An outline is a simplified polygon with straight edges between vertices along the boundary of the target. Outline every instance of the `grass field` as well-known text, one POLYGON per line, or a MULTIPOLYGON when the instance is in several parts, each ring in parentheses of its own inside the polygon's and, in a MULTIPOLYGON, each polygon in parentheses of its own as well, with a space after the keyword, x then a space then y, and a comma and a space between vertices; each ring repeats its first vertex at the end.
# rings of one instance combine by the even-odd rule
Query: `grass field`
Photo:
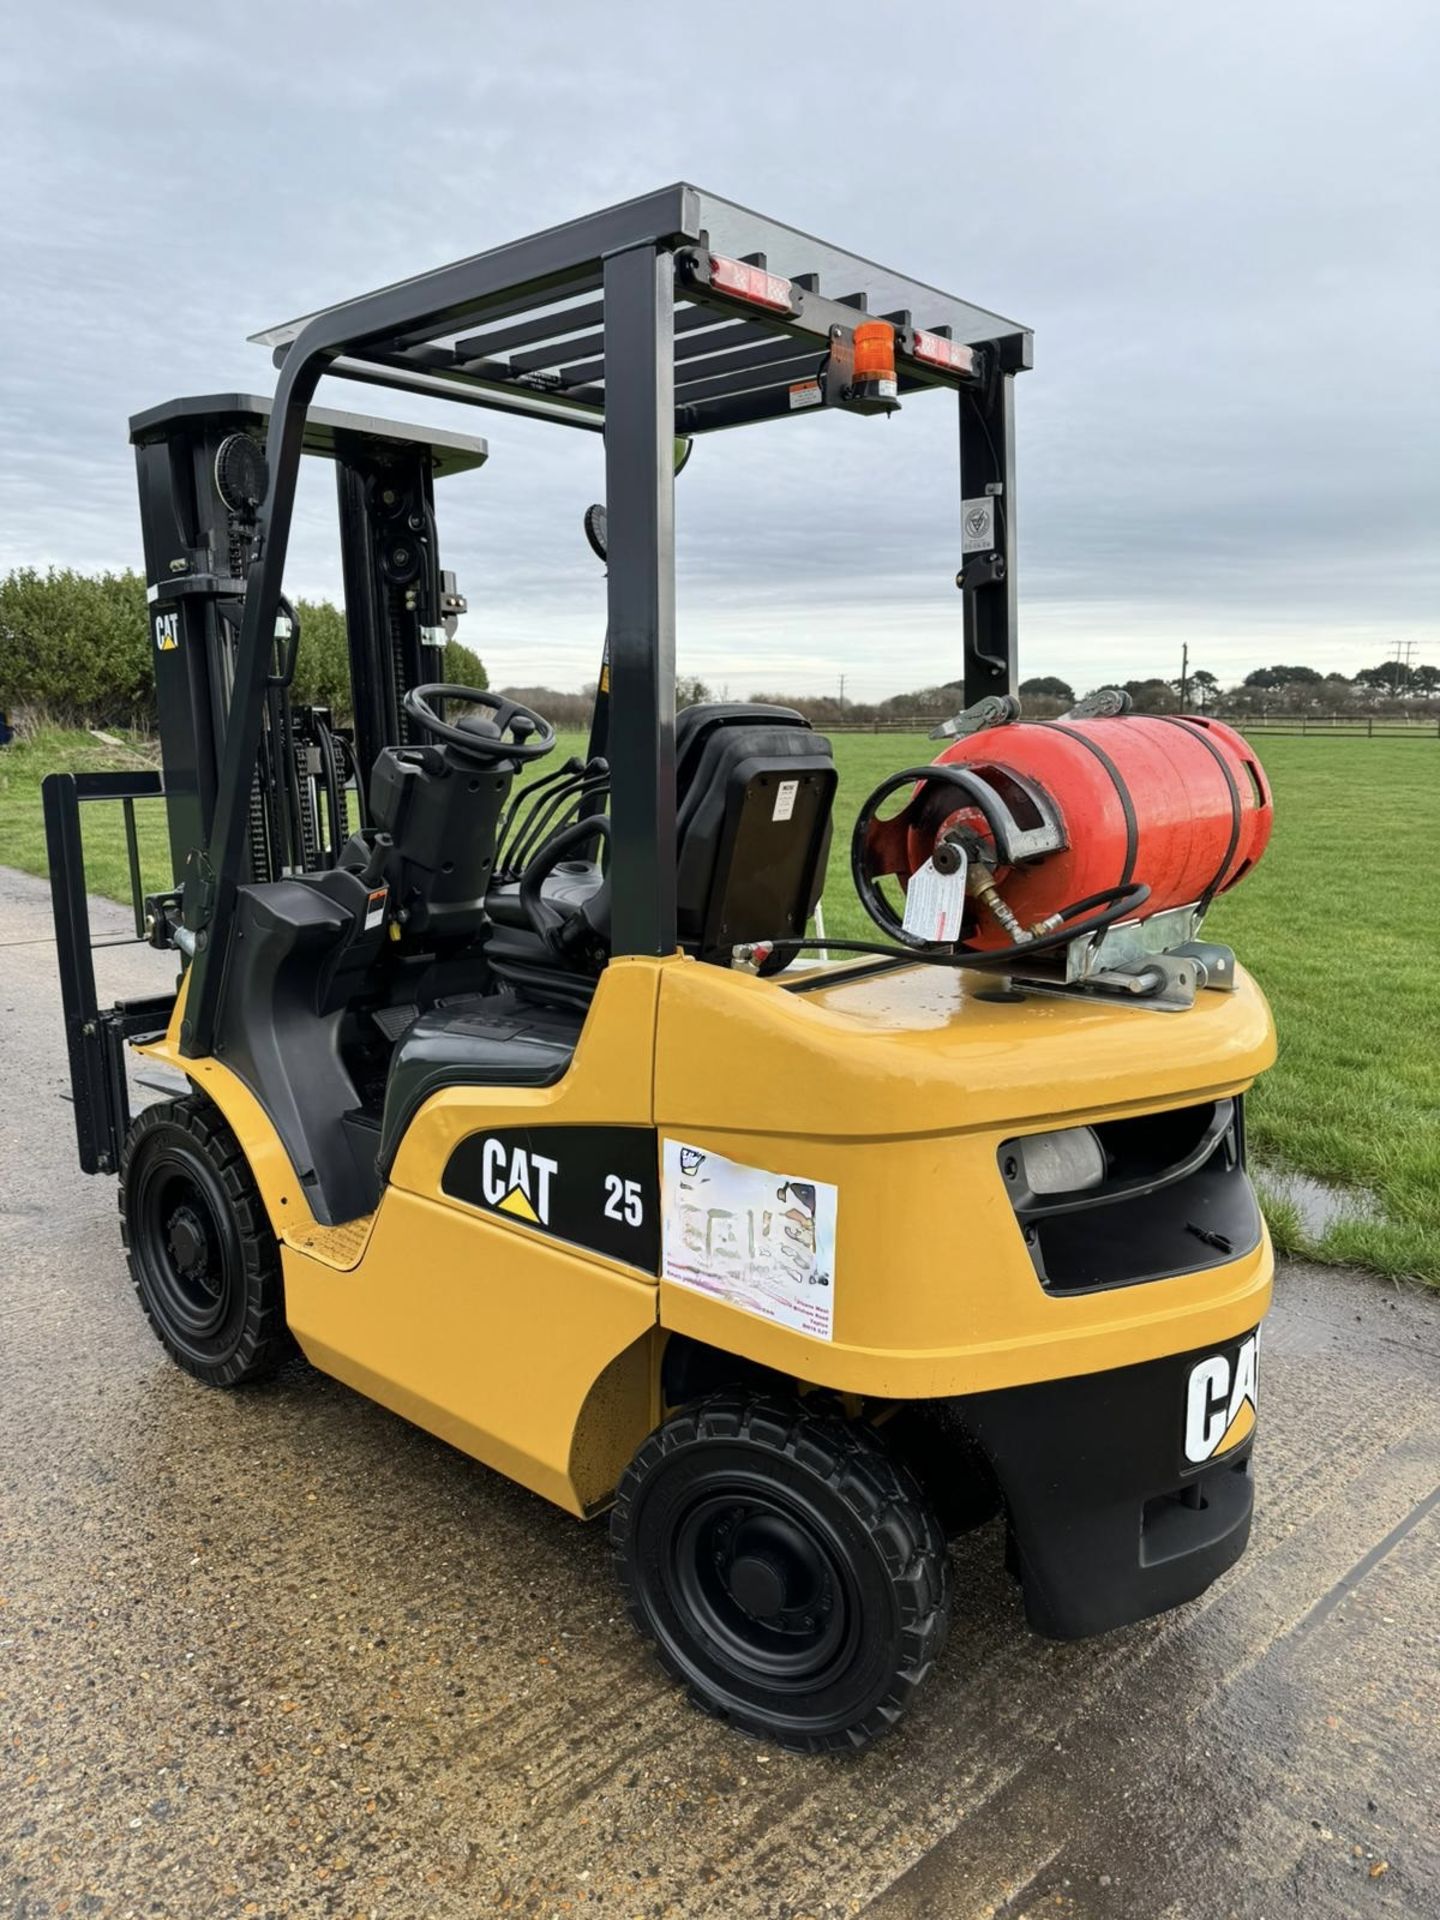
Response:
MULTIPOLYGON (((1440 842, 1440 743, 1424 740, 1316 740, 1266 740, 1260 747, 1276 793, 1277 823, 1271 853, 1244 885, 1214 909, 1206 930, 1234 945, 1270 995, 1280 1031, 1280 1060, 1250 1099, 1250 1134, 1273 1231, 1282 1248, 1440 1284, 1440 902, 1433 851, 1440 842), (1320 1234, 1308 1229, 1293 1201, 1266 1180, 1265 1167, 1292 1170, 1341 1190, 1335 1216, 1320 1234)), ((46 870, 38 791, 41 774, 58 766, 104 769, 147 764, 133 749, 107 747, 83 734, 52 734, 0 751, 0 862, 40 874, 46 870)), ((848 882, 848 838, 853 812, 866 791, 900 766, 928 761, 934 750, 922 737, 842 736, 835 743, 842 780, 825 910, 830 934, 865 938, 872 934, 848 882)), ((88 877, 92 891, 126 900, 128 884, 118 807, 98 806, 85 816, 88 877)), ((137 806, 146 888, 158 891, 171 883, 161 803, 137 806)), ((576 751, 579 737, 562 736, 562 751, 576 751)))

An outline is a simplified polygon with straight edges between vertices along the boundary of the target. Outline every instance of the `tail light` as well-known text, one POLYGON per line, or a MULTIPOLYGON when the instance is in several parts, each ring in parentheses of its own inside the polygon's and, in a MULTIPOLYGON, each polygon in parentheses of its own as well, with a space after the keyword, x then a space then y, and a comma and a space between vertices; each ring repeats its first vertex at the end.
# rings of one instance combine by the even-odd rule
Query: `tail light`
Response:
POLYGON ((709 280, 712 288, 742 300, 774 311, 788 313, 794 309, 792 281, 751 263, 713 254, 709 256, 709 280))
POLYGON ((969 346, 952 340, 941 334, 920 329, 914 329, 909 351, 912 358, 954 374, 971 374, 974 370, 974 350, 969 346))

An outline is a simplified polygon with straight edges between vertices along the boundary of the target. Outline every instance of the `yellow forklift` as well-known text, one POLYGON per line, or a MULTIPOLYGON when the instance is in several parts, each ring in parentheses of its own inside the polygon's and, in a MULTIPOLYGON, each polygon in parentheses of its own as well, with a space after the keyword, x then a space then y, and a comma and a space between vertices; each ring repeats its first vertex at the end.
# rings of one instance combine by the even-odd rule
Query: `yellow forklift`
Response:
POLYGON ((1275 1051, 1263 995, 1201 926, 1208 904, 1264 851, 1270 792, 1244 741, 1202 718, 1145 719, 1108 694, 1051 723, 1020 717, 1015 682, 1014 378, 1032 358, 1022 327, 682 184, 336 306, 260 336, 280 368, 274 401, 235 394, 181 400, 134 419, 164 775, 51 776, 45 804, 81 1166, 119 1175, 122 1234, 138 1298, 169 1355, 200 1382, 238 1388, 293 1352, 569 1511, 607 1516, 617 1572, 636 1625, 701 1708, 798 1750, 853 1750, 893 1726, 941 1653, 951 1608, 947 1537, 999 1515, 1032 1626, 1053 1637, 1092 1635, 1194 1598, 1242 1553, 1250 1530, 1259 1325, 1271 1297, 1272 1253, 1246 1172, 1242 1096, 1275 1051), (830 746, 796 711, 746 702, 675 709, 673 483, 682 454, 719 430, 810 416, 888 417, 940 391, 958 406, 957 575, 965 700, 933 764, 899 768, 860 808, 849 855, 876 938, 826 941, 815 930, 837 777, 830 746), (312 406, 322 374, 458 401, 603 437, 607 501, 586 528, 607 563, 607 646, 588 751, 536 772, 556 738, 545 715, 437 672, 463 602, 439 558, 435 487, 487 458, 484 441, 312 406), (136 799, 164 792, 178 886, 137 902, 137 930, 181 963, 175 994, 97 1005, 79 820, 93 801, 136 799), (336 466, 354 724, 292 698, 298 621, 282 587, 298 472, 306 453, 336 466), (189 1083, 131 1118, 127 1048, 189 1083))

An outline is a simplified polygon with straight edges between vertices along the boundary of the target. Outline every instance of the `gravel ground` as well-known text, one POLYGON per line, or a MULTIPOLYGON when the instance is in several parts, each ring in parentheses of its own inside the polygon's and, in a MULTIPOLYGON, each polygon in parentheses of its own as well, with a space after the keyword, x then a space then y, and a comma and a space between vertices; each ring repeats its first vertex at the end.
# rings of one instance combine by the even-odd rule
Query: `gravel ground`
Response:
MULTIPOLYGON (((619 1612, 602 1538, 301 1364, 265 1389, 227 1396, 196 1386, 167 1362, 135 1306, 118 1248, 113 1183, 77 1172, 44 885, 6 874, 0 956, 0 1524, 0 1912, 19 1920, 58 1915, 231 1916, 699 1916, 767 1920, 863 1914, 872 1920, 1058 1915, 1097 1920, 1263 1920, 1440 1913, 1440 1691, 1436 1680, 1440 1598, 1440 1320, 1436 1304, 1352 1274, 1288 1267, 1266 1332, 1256 1534, 1247 1558, 1193 1607, 1091 1643, 1052 1646, 1027 1634, 993 1529, 960 1545, 955 1626, 942 1666, 902 1733, 854 1762, 791 1758, 743 1740, 696 1715, 669 1689, 619 1612)), ((128 947, 103 956, 102 996, 164 985, 165 958, 128 947)), ((123 916, 96 903, 96 927, 123 931, 123 916)))

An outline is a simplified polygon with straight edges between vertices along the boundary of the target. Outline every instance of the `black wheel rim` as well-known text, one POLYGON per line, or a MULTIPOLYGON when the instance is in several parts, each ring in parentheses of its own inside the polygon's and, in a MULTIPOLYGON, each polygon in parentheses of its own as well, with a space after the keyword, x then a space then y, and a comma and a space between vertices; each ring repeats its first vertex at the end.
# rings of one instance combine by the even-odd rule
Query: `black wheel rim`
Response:
POLYGON ((669 1538, 657 1566, 672 1647, 685 1664, 707 1668, 710 1681, 772 1696, 815 1696, 847 1673, 860 1649, 861 1604, 853 1564, 827 1519, 799 1492, 781 1487, 764 1475, 733 1472, 698 1488, 670 1515, 669 1538))
POLYGON ((734 1666, 763 1673, 771 1684, 800 1681, 810 1686, 831 1667, 845 1642, 849 1611, 844 1577, 831 1550, 813 1527, 769 1497, 762 1501, 738 1492, 718 1492, 696 1502, 682 1519, 675 1547, 675 1594, 708 1641, 725 1651, 734 1666))
POLYGON ((148 1154, 133 1183, 132 1243, 154 1311, 177 1342, 200 1357, 209 1357, 223 1341, 241 1292, 242 1255, 228 1201, 210 1169, 183 1153, 163 1148, 148 1154))

